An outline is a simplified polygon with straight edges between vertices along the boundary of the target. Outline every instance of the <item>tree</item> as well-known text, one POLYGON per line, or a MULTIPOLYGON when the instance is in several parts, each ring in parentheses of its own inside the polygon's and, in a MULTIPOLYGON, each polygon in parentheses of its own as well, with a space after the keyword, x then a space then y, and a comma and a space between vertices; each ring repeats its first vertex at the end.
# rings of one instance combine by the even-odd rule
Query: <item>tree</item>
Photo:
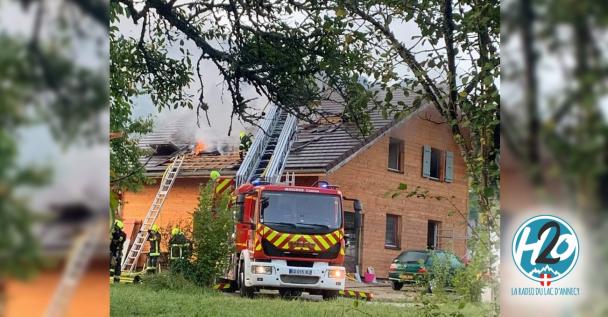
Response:
MULTIPOLYGON (((221 73, 232 101, 232 115, 254 125, 262 116, 251 109, 251 101, 256 98, 264 97, 303 120, 309 120, 319 112, 316 108, 316 102, 326 97, 327 89, 335 89, 343 95, 348 104, 356 105, 358 98, 368 93, 364 90, 354 90, 357 78, 351 69, 362 69, 368 66, 365 54, 344 51, 341 31, 344 26, 330 19, 325 15, 297 2, 280 2, 258 3, 247 1, 225 1, 211 2, 205 1, 182 3, 171 1, 156 0, 139 3, 129 0, 113 0, 112 9, 118 15, 130 19, 142 29, 136 45, 146 64, 150 64, 151 51, 155 48, 162 51, 169 46, 180 47, 180 59, 184 64, 192 65, 191 59, 197 56, 196 75, 202 87, 204 72, 200 67, 201 60, 211 61, 221 73), (243 93, 244 87, 253 87, 259 96, 248 99, 243 93), (186 40, 194 43, 201 52, 199 56, 184 47, 186 40), (296 21, 289 21, 289 17, 296 17, 296 21), (347 94, 345 88, 352 90, 347 94)), ((168 106, 185 106, 197 109, 197 114, 208 109, 202 88, 197 96, 189 96, 181 91, 181 102, 158 103, 159 109, 168 106)), ((148 69, 149 74, 154 74, 156 69, 148 69)), ((163 61, 170 60, 165 53, 163 61)))
POLYGON ((357 42, 357 50, 374 54, 379 63, 386 65, 384 72, 367 74, 381 79, 383 90, 403 89, 406 94, 413 90, 419 94, 413 105, 391 104, 392 94, 388 92, 383 106, 396 115, 401 115, 418 107, 424 102, 430 103, 445 119, 465 161, 472 191, 477 195, 480 213, 478 231, 482 232, 479 247, 487 249, 474 255, 486 263, 485 268, 493 275, 499 228, 498 199, 498 170, 500 103, 496 82, 499 76, 499 56, 498 49, 500 8, 498 2, 467 0, 462 1, 444 0, 422 0, 413 2, 405 1, 338 1, 332 4, 336 19, 351 26, 345 35, 357 42), (396 36, 395 31, 406 26, 414 26, 418 33, 412 36, 412 44, 396 36), (405 76, 398 76, 397 68, 407 66, 409 73, 405 76))

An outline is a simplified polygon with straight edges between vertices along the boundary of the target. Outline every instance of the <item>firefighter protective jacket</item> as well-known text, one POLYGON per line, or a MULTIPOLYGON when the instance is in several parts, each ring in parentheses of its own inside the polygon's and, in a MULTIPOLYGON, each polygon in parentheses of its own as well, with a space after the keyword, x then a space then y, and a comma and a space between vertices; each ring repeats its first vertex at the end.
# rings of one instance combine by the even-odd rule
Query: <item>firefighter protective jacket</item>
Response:
POLYGON ((112 254, 121 254, 122 252, 123 245, 126 239, 126 233, 120 229, 114 226, 111 235, 111 237, 110 250, 112 254))
POLYGON ((160 246, 161 236, 159 232, 153 231, 149 231, 148 239, 147 239, 150 243, 150 251, 149 256, 159 256, 160 254, 160 246))

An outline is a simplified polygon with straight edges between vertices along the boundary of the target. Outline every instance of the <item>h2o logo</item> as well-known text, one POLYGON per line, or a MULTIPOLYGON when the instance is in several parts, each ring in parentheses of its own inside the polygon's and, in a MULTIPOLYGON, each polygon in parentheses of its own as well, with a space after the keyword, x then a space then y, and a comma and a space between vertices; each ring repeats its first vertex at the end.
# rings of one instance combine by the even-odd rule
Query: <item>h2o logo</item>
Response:
POLYGON ((570 225, 563 220, 557 217, 548 215, 540 215, 529 219, 522 224, 518 229, 514 237, 512 244, 512 252, 513 258, 518 269, 527 277, 535 281, 540 282, 544 286, 549 286, 551 282, 556 281, 564 277, 573 269, 577 262, 579 254, 579 243, 576 234, 570 225))

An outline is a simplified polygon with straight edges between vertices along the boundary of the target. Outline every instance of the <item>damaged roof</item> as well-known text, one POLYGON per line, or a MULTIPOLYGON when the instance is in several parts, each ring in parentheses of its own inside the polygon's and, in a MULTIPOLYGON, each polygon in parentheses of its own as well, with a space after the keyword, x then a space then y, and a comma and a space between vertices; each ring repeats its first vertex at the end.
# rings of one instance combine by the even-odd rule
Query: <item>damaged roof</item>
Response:
MULTIPOLYGON (((318 174, 325 173, 338 166, 361 149, 384 134, 391 128, 404 119, 384 118, 380 110, 370 112, 372 131, 367 137, 362 136, 355 124, 351 122, 342 122, 342 115, 344 107, 339 100, 325 100, 320 103, 320 110, 325 114, 320 123, 312 124, 305 122, 299 123, 296 137, 289 154, 285 171, 300 174, 318 174)), ((224 175, 235 175, 241 163, 238 151, 232 150, 220 152, 216 151, 199 155, 191 154, 192 144, 175 143, 179 138, 175 135, 183 132, 183 122, 176 121, 166 125, 161 129, 157 129, 143 137, 139 143, 141 147, 152 148, 156 150, 158 154, 150 157, 143 157, 139 160, 144 164, 147 176, 162 176, 166 168, 175 152, 181 150, 189 152, 180 171, 180 177, 196 177, 207 176, 211 170, 218 170, 224 175)), ((417 95, 405 96, 401 90, 393 92, 393 102, 402 102, 406 105, 411 105, 417 95)), ((384 97, 384 94, 380 93, 378 97, 381 101, 384 97)), ((239 146, 235 143, 234 148, 239 146)))

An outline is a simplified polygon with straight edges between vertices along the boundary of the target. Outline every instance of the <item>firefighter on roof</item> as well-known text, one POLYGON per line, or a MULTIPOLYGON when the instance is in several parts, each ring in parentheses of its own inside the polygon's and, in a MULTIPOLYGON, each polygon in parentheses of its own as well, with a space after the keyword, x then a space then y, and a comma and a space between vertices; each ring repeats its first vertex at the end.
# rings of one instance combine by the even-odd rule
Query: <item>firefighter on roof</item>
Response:
POLYGON ((240 140, 239 151, 240 159, 242 160, 245 154, 248 150, 252 144, 251 135, 243 131, 241 132, 240 133, 240 140))
POLYGON ((148 239, 147 239, 150 243, 150 248, 148 258, 147 273, 156 273, 157 263, 158 265, 158 259, 160 255, 160 246, 161 236, 158 229, 158 227, 155 223, 148 232, 148 239))
POLYGON ((116 283, 120 281, 121 269, 121 261, 122 251, 123 245, 126 239, 126 233, 122 230, 124 226, 123 222, 119 220, 116 220, 113 225, 111 234, 110 253, 111 257, 110 266, 110 276, 113 276, 116 283))
POLYGON ((174 227, 171 233, 171 237, 169 242, 170 246, 170 253, 169 257, 171 261, 184 259, 188 259, 190 255, 190 242, 179 228, 174 227))

